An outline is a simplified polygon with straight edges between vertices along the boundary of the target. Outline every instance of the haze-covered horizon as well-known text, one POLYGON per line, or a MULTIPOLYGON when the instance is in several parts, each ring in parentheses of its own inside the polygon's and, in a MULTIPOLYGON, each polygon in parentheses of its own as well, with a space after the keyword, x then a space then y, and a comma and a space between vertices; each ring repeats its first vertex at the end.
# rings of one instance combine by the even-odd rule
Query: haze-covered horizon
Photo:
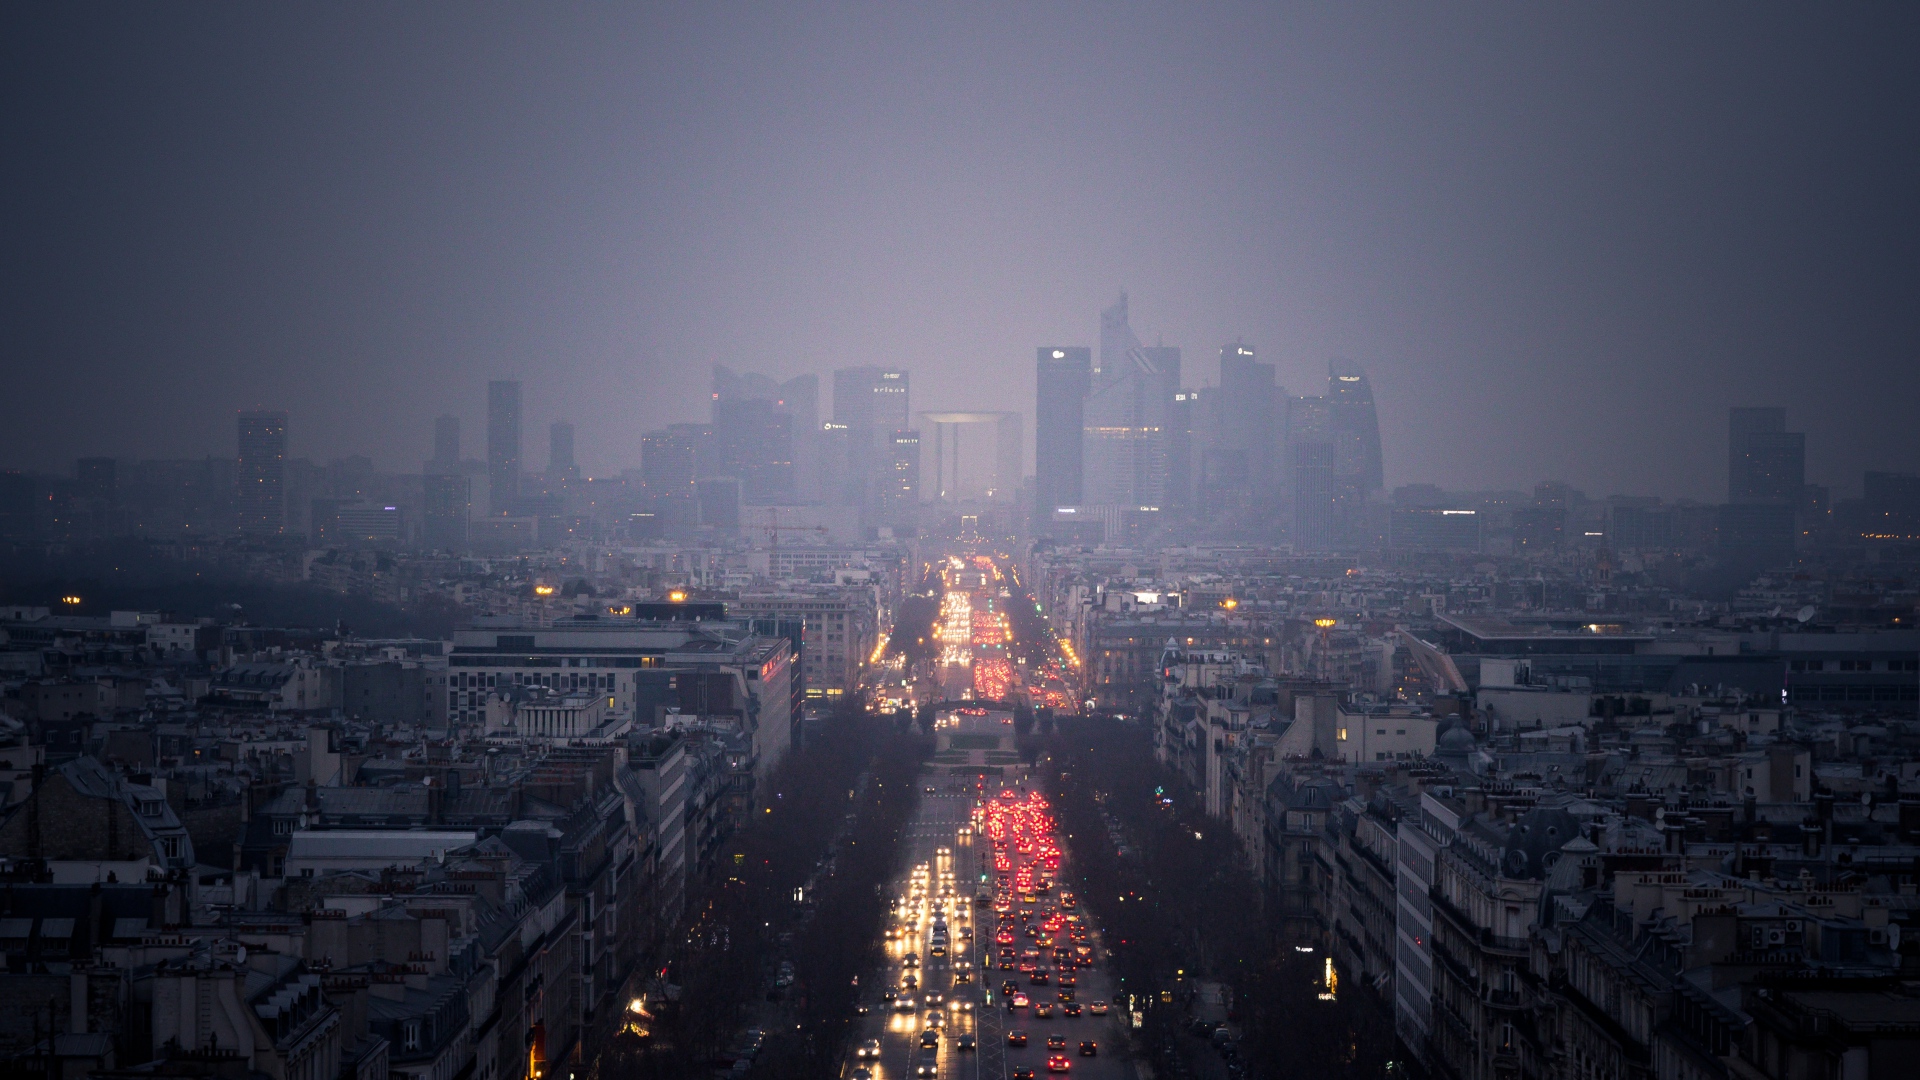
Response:
POLYGON ((821 414, 830 413, 832 368, 872 363, 910 369, 914 409, 1032 409, 1036 345, 1098 343, 1098 312, 1126 289, 1140 338, 1183 347, 1187 386, 1214 383, 1222 343, 1252 343, 1291 393, 1317 393, 1333 356, 1364 364, 1378 402, 1387 483, 1493 490, 1560 478, 1590 492, 1723 498, 1729 405, 1783 405, 1807 439, 1807 479, 1856 492, 1862 469, 1918 470, 1920 153, 1920 17, 1905 7, 1386 10, 1012 6, 917 10, 880 6, 679 9, 353 6, 316 9, 212 6, 14 10, 6 17, 8 271, 1 308, 16 415, 0 438, 0 466, 65 473, 77 456, 178 457, 233 453, 236 409, 287 409, 294 456, 369 455, 383 470, 417 470, 443 411, 462 417, 469 455, 480 453, 489 378, 525 381, 529 466, 543 464, 545 424, 571 420, 587 474, 637 465, 643 431, 706 417, 711 366, 822 377, 821 414))

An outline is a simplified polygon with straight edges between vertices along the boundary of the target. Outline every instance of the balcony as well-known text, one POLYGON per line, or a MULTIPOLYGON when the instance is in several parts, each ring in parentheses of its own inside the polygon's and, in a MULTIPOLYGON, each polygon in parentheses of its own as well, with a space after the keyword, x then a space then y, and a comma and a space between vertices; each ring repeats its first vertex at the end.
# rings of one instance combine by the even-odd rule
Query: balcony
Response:
POLYGON ((1465 913, 1448 902, 1437 888, 1428 894, 1434 911, 1447 917, 1463 935, 1484 951, 1501 951, 1523 955, 1530 950, 1530 940, 1525 937, 1514 937, 1495 934, 1490 930, 1480 927, 1465 913))

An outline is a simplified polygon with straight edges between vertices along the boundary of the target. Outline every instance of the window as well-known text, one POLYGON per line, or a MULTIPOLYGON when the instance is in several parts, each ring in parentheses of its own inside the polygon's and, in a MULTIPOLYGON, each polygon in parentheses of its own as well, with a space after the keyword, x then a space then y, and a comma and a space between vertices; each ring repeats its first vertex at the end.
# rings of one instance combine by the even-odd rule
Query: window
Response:
POLYGON ((402 1034, 403 1049, 407 1051, 418 1051, 421 1047, 421 1025, 419 1020, 408 1020, 403 1023, 402 1034))

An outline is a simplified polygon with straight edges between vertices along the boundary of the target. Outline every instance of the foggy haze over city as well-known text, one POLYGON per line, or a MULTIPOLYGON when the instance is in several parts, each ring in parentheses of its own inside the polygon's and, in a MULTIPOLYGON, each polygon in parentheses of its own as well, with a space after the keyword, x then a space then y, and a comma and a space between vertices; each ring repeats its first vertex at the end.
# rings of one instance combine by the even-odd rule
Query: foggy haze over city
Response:
POLYGON ((1887 4, 371 3, 157 3, 13 5, 0 15, 0 343, 0 1080, 1504 1080, 1899 1080, 1920 1061, 1920 6, 1887 4))
POLYGON ((1516 489, 1559 478, 1591 492, 1711 498, 1724 482, 1719 419, 1730 406, 1792 401, 1810 479, 1856 495, 1862 468, 1916 465, 1915 267, 1913 15, 1900 9, 1558 10, 1499 8, 1420 14, 1215 5, 1202 10, 1049 6, 920 11, 859 7, 663 12, 493 9, 454 20, 432 9, 44 11, 9 18, 7 327, 15 392, 37 405, 0 440, 4 465, 55 470, 74 457, 229 455, 235 409, 287 409, 294 456, 366 455, 389 470, 427 457, 433 416, 451 412, 479 431, 488 379, 525 380, 529 424, 571 420, 589 474, 635 466, 641 431, 703 416, 711 363, 785 377, 868 363, 912 368, 917 408, 1018 409, 1032 417, 1030 351, 1041 342, 1091 343, 1100 310, 1125 288, 1141 339, 1182 347, 1192 386, 1218 382, 1211 356, 1227 341, 1252 343, 1293 394, 1312 386, 1336 356, 1365 363, 1379 401, 1388 483, 1516 489))

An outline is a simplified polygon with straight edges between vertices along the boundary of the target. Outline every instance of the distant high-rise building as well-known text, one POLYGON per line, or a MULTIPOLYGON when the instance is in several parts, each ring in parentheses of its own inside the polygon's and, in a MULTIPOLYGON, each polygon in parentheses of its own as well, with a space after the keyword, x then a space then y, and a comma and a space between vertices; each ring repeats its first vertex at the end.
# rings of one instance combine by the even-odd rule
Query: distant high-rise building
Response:
POLYGON ((885 510, 891 525, 910 525, 920 499, 921 471, 921 436, 918 430, 903 429, 891 432, 889 439, 889 474, 884 500, 885 510))
POLYGON ((472 487, 470 477, 456 473, 448 472, 424 476, 422 542, 429 549, 456 552, 465 550, 468 546, 472 487))
POLYGON ((550 443, 548 477, 556 481, 571 479, 578 477, 578 469, 575 461, 574 444, 575 429, 572 423, 564 421, 554 421, 550 427, 550 443))
POLYGON ((1199 464, 1199 501, 1203 515, 1210 519, 1250 515, 1254 521, 1270 518, 1277 512, 1282 484, 1277 462, 1280 439, 1280 406, 1285 394, 1276 384, 1274 365, 1258 361, 1253 346, 1235 343, 1221 347, 1218 390, 1202 397, 1210 406, 1199 464))
POLYGON ((910 427, 910 377, 905 369, 862 366, 835 370, 833 378, 833 426, 822 426, 823 452, 821 469, 822 501, 864 506, 870 497, 881 497, 888 484, 891 433, 910 427), (835 446, 830 452, 825 450, 828 440, 835 446))
POLYGON ((1084 347, 1042 347, 1037 350, 1035 489, 1035 526, 1051 521, 1055 508, 1083 503, 1083 459, 1085 405, 1092 373, 1091 349, 1084 347))
POLYGON ((737 373, 723 364, 713 366, 713 427, 721 474, 740 479, 740 499, 745 504, 766 505, 791 504, 801 499, 805 488, 817 490, 818 379, 807 374, 779 383, 759 373, 737 373))
POLYGON ((238 453, 235 502, 238 523, 242 532, 255 535, 278 534, 284 530, 286 519, 285 494, 285 474, 288 414, 283 411, 246 411, 238 416, 238 453))
MULTIPOLYGON (((461 422, 457 416, 443 415, 436 418, 435 425, 433 462, 445 465, 457 464, 461 459, 461 422)), ((449 471, 443 469, 435 471, 449 471)))
POLYGON ((642 436, 642 476, 650 509, 661 526, 693 526, 700 522, 696 483, 702 474, 699 469, 699 447, 709 431, 703 424, 680 424, 642 436))
POLYGON ((909 373, 902 369, 866 366, 839 369, 834 372, 833 421, 855 431, 877 433, 878 438, 885 439, 894 431, 906 429, 909 423, 909 373))
POLYGON ((1731 565, 1749 571, 1790 558, 1798 532, 1795 522, 1805 494, 1805 434, 1786 431, 1786 409, 1778 407, 1735 407, 1729 411, 1729 499, 1721 514, 1719 537, 1722 556, 1731 565))
POLYGON ((1336 359, 1330 362, 1327 397, 1336 456, 1335 471, 1353 499, 1364 500, 1384 490, 1383 462, 1377 414, 1369 381, 1360 366, 1352 361, 1336 359))
POLYGON ((1335 472, 1336 453, 1331 410, 1325 397, 1305 397, 1292 400, 1288 420, 1287 446, 1292 496, 1292 539, 1300 550, 1328 550, 1340 543, 1340 496, 1335 472))
POLYGON ((1084 502, 1158 510, 1167 493, 1167 416, 1179 384, 1180 352, 1176 347, 1143 347, 1129 325, 1127 296, 1123 293, 1115 304, 1102 312, 1099 365, 1093 371, 1083 419, 1084 502))
POLYGON ((1170 516, 1183 517, 1192 510, 1196 464, 1195 441, 1200 432, 1196 424, 1200 394, 1194 391, 1180 390, 1174 394, 1167 421, 1167 447, 1168 473, 1165 506, 1170 516))
POLYGON ((77 459, 75 471, 75 493, 82 497, 110 503, 115 499, 117 486, 117 467, 115 459, 108 457, 92 457, 77 459))
POLYGON ((522 451, 522 384, 518 381, 500 380, 489 382, 488 405, 488 458, 489 510, 496 516, 510 513, 518 493, 523 464, 522 451))
POLYGON ((1729 420, 1729 503, 1798 503, 1805 485, 1805 434, 1786 431, 1786 409, 1777 407, 1731 408, 1729 420))

